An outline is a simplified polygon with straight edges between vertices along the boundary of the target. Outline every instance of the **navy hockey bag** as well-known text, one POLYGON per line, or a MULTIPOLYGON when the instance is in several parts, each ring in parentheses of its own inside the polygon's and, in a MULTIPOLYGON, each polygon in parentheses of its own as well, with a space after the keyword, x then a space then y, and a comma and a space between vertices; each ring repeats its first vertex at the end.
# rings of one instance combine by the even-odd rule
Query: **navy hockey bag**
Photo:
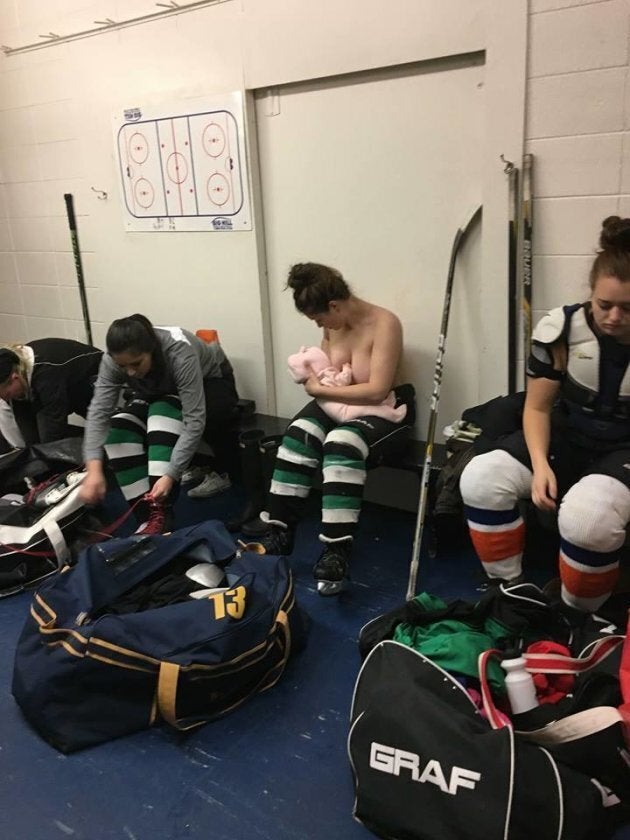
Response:
POLYGON ((112 739, 164 721, 179 730, 190 730, 239 706, 250 697, 273 686, 282 675, 290 654, 303 643, 303 626, 294 595, 292 576, 286 558, 249 553, 235 554, 235 546, 223 523, 209 521, 162 536, 135 536, 90 546, 82 552, 76 565, 39 588, 17 646, 12 691, 29 723, 51 744, 66 753, 112 739))
POLYGON ((355 782, 355 818, 379 836, 395 840, 532 840, 603 840, 621 819, 619 799, 595 778, 561 763, 546 748, 521 740, 510 726, 493 730, 459 681, 419 652, 392 640, 377 643, 365 660, 355 686, 348 746, 355 782))

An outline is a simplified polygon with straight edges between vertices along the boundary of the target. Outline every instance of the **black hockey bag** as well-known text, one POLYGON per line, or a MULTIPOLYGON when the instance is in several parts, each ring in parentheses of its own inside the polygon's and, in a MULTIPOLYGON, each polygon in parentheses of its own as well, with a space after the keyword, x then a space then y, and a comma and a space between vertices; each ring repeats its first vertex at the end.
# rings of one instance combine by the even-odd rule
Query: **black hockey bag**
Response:
POLYGON ((78 469, 83 463, 82 438, 72 437, 40 444, 35 444, 28 448, 10 450, 0 455, 0 495, 11 492, 22 493, 31 486, 53 476, 73 468, 78 469))
POLYGON ((395 641, 383 641, 375 646, 362 666, 354 692, 348 748, 355 781, 355 818, 379 836, 393 840, 527 840, 603 840, 619 819, 619 799, 593 777, 561 763, 546 748, 521 740, 510 726, 493 730, 461 683, 420 653, 395 641))
POLYGON ((0 497, 0 597, 15 594, 55 573, 63 566, 72 562, 72 542, 87 511, 79 496, 80 484, 86 474, 83 470, 75 469, 52 478, 35 487, 24 496, 11 495, 0 497))

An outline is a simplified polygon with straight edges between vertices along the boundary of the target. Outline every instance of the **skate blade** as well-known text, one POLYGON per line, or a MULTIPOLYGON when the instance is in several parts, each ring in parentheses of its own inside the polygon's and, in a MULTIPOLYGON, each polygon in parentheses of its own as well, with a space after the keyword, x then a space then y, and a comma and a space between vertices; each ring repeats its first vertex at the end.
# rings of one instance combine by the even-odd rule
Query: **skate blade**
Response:
POLYGON ((335 581, 325 580, 317 580, 317 591, 320 596, 326 597, 338 595, 348 587, 349 581, 347 578, 335 581))

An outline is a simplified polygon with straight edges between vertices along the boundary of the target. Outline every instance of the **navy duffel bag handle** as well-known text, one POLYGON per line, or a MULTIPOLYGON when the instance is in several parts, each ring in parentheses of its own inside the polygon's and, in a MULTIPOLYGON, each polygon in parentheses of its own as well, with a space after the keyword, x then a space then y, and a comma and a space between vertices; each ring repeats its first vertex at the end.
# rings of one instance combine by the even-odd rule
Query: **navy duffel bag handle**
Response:
MULTIPOLYGON (((159 670, 157 694, 157 702, 158 710, 162 718, 173 727, 181 731, 187 731, 208 723, 216 714, 177 718, 177 696, 181 670, 181 666, 175 662, 161 661, 159 670)), ((277 636, 278 641, 283 638, 283 655, 281 660, 273 665, 263 676, 259 682, 252 688, 250 693, 240 698, 233 708, 242 703, 259 692, 271 687, 278 681, 285 669, 291 650, 291 640, 289 620, 286 612, 280 609, 275 618, 275 628, 282 632, 277 636)))

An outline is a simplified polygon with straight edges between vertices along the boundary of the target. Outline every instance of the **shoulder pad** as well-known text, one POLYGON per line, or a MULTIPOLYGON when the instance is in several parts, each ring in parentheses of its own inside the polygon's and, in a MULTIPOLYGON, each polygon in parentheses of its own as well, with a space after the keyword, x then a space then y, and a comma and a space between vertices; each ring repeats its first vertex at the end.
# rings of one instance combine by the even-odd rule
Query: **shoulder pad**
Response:
POLYGON ((544 316, 538 323, 534 329, 532 335, 532 340, 544 344, 552 344, 561 336, 565 328, 566 314, 563 307, 559 307, 552 310, 544 316))

